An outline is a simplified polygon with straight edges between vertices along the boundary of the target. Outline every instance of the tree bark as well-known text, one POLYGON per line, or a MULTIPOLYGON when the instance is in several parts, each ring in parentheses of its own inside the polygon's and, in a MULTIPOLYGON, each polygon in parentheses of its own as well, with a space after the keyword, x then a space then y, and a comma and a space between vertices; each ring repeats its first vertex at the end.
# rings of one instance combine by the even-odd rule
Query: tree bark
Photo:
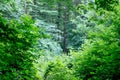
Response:
POLYGON ((66 45, 67 41, 67 38, 66 33, 67 35, 66 28, 67 30, 66 26, 67 28, 67 23, 69 19, 69 11, 68 7, 65 7, 64 14, 64 18, 63 27, 64 25, 63 32, 63 52, 67 54, 67 43, 66 45))

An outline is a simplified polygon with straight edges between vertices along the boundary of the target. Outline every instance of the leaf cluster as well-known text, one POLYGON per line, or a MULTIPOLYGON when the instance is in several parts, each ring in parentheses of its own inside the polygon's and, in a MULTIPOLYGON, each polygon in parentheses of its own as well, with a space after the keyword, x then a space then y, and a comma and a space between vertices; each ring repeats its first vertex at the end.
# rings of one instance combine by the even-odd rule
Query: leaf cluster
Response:
POLYGON ((21 16, 21 19, 19 20, 8 20, 3 17, 0 14, 0 58, 0 79, 5 80, 13 80, 24 79, 31 80, 36 79, 35 74, 35 70, 32 63, 34 60, 35 59, 33 54, 32 53, 33 50, 31 49, 35 44, 38 39, 39 35, 39 28, 35 26, 34 27, 34 22, 31 18, 30 16, 26 15, 21 16))

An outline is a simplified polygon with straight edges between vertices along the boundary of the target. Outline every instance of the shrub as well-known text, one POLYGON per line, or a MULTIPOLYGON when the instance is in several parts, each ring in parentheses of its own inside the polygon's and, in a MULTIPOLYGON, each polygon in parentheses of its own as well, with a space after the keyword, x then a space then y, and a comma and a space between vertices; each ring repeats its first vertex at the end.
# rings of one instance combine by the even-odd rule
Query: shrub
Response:
POLYGON ((26 15, 21 16, 21 19, 19 20, 8 20, 3 17, 0 14, 0 79, 3 80, 22 80, 24 79, 29 80, 38 79, 35 76, 35 68, 34 68, 32 63, 34 60, 34 55, 32 53, 32 48, 35 44, 39 36, 39 28, 35 26, 34 27, 34 22, 31 18, 30 16, 26 15))

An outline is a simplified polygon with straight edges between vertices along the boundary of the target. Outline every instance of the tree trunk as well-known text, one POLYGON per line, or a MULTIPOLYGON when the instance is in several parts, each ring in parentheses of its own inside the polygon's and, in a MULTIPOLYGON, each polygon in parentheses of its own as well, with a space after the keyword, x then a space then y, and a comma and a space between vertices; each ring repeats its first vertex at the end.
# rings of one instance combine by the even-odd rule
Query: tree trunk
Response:
POLYGON ((66 33, 67 35, 66 28, 67 30, 66 26, 67 28, 67 23, 69 20, 69 11, 68 7, 65 7, 64 14, 64 18, 63 27, 64 25, 63 32, 63 52, 67 54, 67 45, 66 47, 67 43, 66 45, 67 41, 67 38, 66 33))

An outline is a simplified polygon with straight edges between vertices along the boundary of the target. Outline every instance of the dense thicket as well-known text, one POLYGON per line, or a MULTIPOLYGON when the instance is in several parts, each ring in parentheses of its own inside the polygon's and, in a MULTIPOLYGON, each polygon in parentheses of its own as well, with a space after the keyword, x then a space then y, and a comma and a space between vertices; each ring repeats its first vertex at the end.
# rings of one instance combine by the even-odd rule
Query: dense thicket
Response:
POLYGON ((85 42, 82 47, 82 50, 75 55, 77 55, 75 65, 75 74, 80 78, 78 79, 89 80, 119 80, 120 70, 120 66, 119 59, 120 61, 120 56, 119 51, 120 53, 119 36, 119 22, 118 24, 120 17, 118 16, 120 16, 119 12, 120 6, 118 5, 113 7, 111 11, 110 10, 109 5, 110 6, 114 5, 119 3, 108 1, 106 0, 101 3, 102 0, 101 1, 97 1, 97 6, 100 6, 99 7, 98 11, 97 9, 95 15, 97 16, 93 18, 92 19, 97 23, 93 30, 92 28, 88 33, 88 38, 85 42), (106 7, 101 4, 106 3, 107 6, 106 7), (100 11, 100 8, 104 8, 102 9, 100 11), (108 2, 107 4, 106 1, 108 2), (98 4, 99 2, 99 5, 98 4), (98 18, 99 17, 101 18, 98 18))
POLYGON ((32 17, 26 15, 22 16, 21 17, 20 21, 16 20, 8 20, 1 16, 0 14, 0 58, 0 79, 3 80, 17 80, 24 79, 31 80, 36 79, 35 74, 35 69, 32 63, 33 63, 35 56, 36 55, 32 54, 33 49, 32 48, 36 42, 39 36, 39 28, 33 25, 34 21, 30 18, 32 17))
POLYGON ((120 4, 119 0, 1 0, 0 3, 0 61, 0 80, 120 80, 120 36, 120 4))

